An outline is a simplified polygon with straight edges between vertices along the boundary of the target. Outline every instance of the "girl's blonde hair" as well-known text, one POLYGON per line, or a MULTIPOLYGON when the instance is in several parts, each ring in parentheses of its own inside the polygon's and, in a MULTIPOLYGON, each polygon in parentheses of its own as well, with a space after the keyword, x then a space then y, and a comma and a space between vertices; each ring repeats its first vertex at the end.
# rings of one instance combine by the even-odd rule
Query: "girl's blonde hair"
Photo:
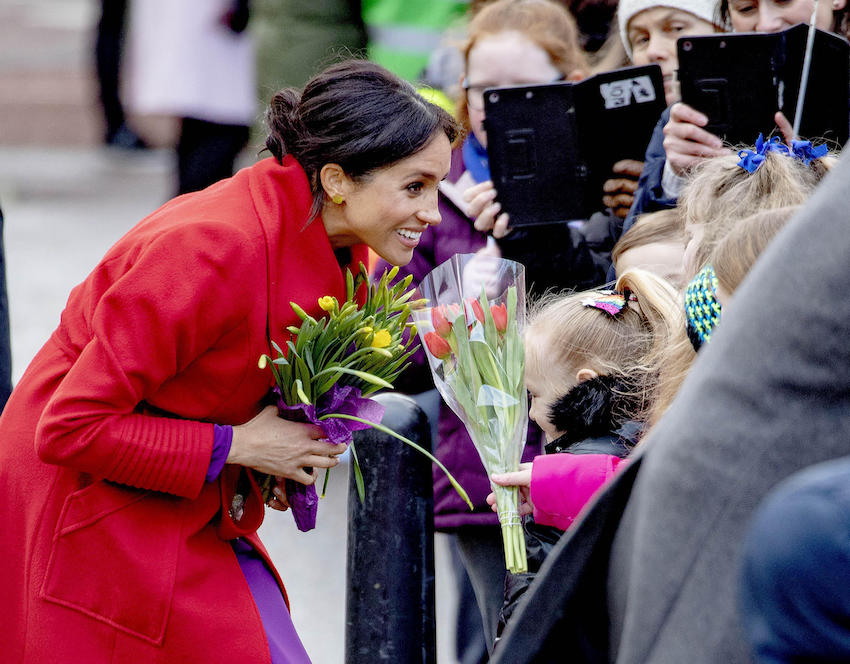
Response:
MULTIPOLYGON (((589 68, 586 57, 580 46, 579 33, 575 20, 566 8, 549 0, 498 0, 485 4, 475 13, 468 26, 466 39, 461 46, 465 70, 468 66, 469 53, 480 39, 506 32, 518 32, 547 53, 553 65, 566 77, 576 74, 583 76, 587 75, 589 68)), ((461 89, 457 107, 457 118, 468 132, 471 128, 468 115, 466 90, 461 89)))
POLYGON ((614 245, 611 256, 615 266, 619 258, 624 252, 634 248, 656 243, 672 243, 676 242, 684 244, 685 236, 679 211, 675 208, 640 215, 636 220, 633 226, 628 229, 614 245))
POLYGON ((772 240, 787 224, 800 206, 791 206, 772 210, 764 210, 739 221, 716 245, 709 259, 718 280, 718 285, 726 294, 731 295, 737 289, 760 255, 772 240))
MULTIPOLYGON (((716 245, 708 260, 714 270, 720 288, 729 296, 734 292, 772 239, 788 222, 800 206, 790 206, 775 209, 763 210, 738 221, 716 245)), ((673 401, 697 354, 683 326, 673 335, 667 348, 661 350, 662 355, 657 361, 662 368, 658 388, 657 399, 651 410, 649 420, 651 425, 657 422, 673 401)))
POLYGON ((658 368, 654 361, 673 333, 684 326, 684 318, 676 291, 663 279, 645 270, 634 269, 626 271, 617 281, 615 288, 627 298, 627 305, 615 316, 585 303, 604 295, 604 291, 592 290, 567 294, 546 294, 531 307, 526 335, 536 341, 526 345, 551 382, 570 384, 575 373, 583 368, 589 368, 601 375, 613 375, 621 379, 620 383, 627 386, 637 405, 633 412, 619 414, 626 419, 642 420, 652 401, 657 381, 658 368), (636 301, 628 301, 630 293, 636 301))
POLYGON ((683 225, 704 224, 704 235, 696 253, 694 265, 699 270, 705 265, 716 243, 739 220, 761 210, 781 208, 798 205, 804 202, 834 164, 834 155, 814 160, 808 165, 796 158, 774 151, 765 154, 765 160, 754 173, 750 173, 738 165, 739 158, 736 154, 706 159, 693 169, 678 200, 678 205, 683 225))

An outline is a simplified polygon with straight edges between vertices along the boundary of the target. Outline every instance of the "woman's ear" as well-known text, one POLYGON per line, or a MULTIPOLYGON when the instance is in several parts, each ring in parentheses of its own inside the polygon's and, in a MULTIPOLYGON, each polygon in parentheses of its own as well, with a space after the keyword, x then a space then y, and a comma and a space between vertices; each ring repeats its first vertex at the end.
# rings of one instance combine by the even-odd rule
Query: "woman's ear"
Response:
POLYGON ((319 176, 322 188, 330 199, 338 197, 344 200, 349 191, 350 183, 350 179, 340 165, 333 163, 328 163, 321 168, 319 176))
POLYGON ((576 375, 576 379, 577 383, 581 383, 588 380, 599 377, 599 373, 594 370, 589 368, 583 368, 578 371, 576 375))

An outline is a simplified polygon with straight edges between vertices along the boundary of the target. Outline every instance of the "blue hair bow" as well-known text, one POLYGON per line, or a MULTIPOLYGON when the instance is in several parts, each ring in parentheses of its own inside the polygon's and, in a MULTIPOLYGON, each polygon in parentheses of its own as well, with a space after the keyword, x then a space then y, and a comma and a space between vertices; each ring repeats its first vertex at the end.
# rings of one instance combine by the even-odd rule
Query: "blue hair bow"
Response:
POLYGON ((798 159, 808 166, 812 160, 821 158, 827 154, 828 150, 826 143, 813 146, 812 141, 793 140, 790 148, 782 142, 779 136, 775 136, 766 142, 760 132, 755 144, 755 150, 741 150, 738 154, 740 160, 737 165, 750 173, 754 173, 761 165, 765 161, 767 153, 772 151, 782 153, 798 159))
POLYGON ((827 145, 824 142, 814 147, 810 141, 793 140, 791 149, 795 157, 801 160, 807 167, 813 159, 818 159, 826 155, 828 151, 827 145))
POLYGON ((755 144, 755 151, 749 150, 741 150, 738 154, 740 160, 737 165, 744 169, 749 173, 754 173, 761 165, 765 161, 767 153, 773 151, 790 154, 788 146, 784 144, 778 136, 775 136, 766 142, 760 132, 755 144))

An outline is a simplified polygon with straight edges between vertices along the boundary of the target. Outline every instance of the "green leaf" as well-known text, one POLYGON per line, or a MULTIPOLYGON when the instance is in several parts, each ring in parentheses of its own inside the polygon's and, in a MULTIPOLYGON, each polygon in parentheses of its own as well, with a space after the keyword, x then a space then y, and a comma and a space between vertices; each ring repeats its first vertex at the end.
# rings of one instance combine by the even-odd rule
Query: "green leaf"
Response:
POLYGON ((293 302, 289 302, 291 307, 298 317, 305 321, 310 321, 314 323, 316 322, 315 319, 305 312, 300 306, 293 302))
POLYGON ((301 379, 296 379, 294 383, 295 392, 302 403, 307 404, 311 403, 309 399, 303 389, 301 379))
POLYGON ((365 502, 365 486, 363 478, 355 448, 353 441, 348 447, 351 452, 355 477, 355 482, 359 499, 360 499, 361 505, 365 502))
POLYGON ((385 380, 366 372, 345 367, 339 366, 335 366, 323 370, 315 375, 317 376, 329 374, 340 373, 355 376, 369 383, 389 389, 393 389, 393 385, 385 380))
POLYGON ((345 276, 346 284, 346 300, 351 301, 354 296, 354 279, 350 269, 346 268, 345 276))
POLYGON ((384 433, 394 437, 403 442, 427 457, 443 471, 453 487, 460 496, 468 505, 471 511, 474 508, 466 492, 449 471, 442 463, 427 450, 413 441, 397 433, 384 425, 351 415, 339 413, 334 413, 320 416, 319 421, 332 418, 346 419, 366 424, 384 433))

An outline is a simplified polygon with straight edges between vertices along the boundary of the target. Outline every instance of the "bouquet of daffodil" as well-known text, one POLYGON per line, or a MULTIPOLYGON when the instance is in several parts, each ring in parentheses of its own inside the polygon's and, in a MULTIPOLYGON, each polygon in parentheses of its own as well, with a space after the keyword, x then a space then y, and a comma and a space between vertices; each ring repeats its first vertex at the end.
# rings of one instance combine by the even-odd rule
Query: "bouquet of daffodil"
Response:
MULTIPOLYGON (((408 359, 419 346, 414 344, 416 330, 411 318, 411 310, 425 301, 411 301, 415 291, 410 288, 411 276, 390 286, 398 271, 397 267, 385 272, 378 283, 372 283, 365 266, 361 264, 358 276, 346 270, 346 299, 342 304, 331 296, 320 297, 318 305, 328 316, 316 320, 295 303, 290 304, 302 322, 300 326, 286 328, 292 336, 284 349, 272 341, 277 357, 261 356, 260 368, 270 367, 274 373, 279 412, 284 418, 321 424, 328 441, 336 444, 352 442, 352 431, 374 427, 391 435, 420 451, 443 468, 456 490, 469 503, 466 493, 442 465, 425 448, 381 425, 384 408, 368 396, 381 389, 392 389, 392 383, 406 367, 408 359), (365 301, 361 306, 354 297, 361 287, 366 288, 365 301)), ((288 501, 298 528, 303 531, 315 527, 318 498, 314 487, 287 480, 285 486, 288 501)), ((277 478, 259 474, 258 481, 264 500, 270 499, 277 478)), ((355 449, 350 445, 358 492, 362 501, 365 491, 355 449)))
MULTIPOLYGON (((525 444, 528 417, 527 400, 524 382, 524 350, 521 335, 525 322, 524 267, 517 262, 491 257, 491 275, 487 286, 492 296, 475 280, 464 279, 464 274, 474 270, 475 254, 455 256, 432 271, 419 286, 430 307, 413 312, 419 333, 425 346, 435 383, 444 400, 464 423, 488 474, 517 471, 525 444), (477 287, 477 293, 464 292, 477 287)), ((503 487, 491 484, 495 494, 504 543, 506 568, 515 573, 527 571, 525 542, 518 510, 518 492, 516 487, 503 487)))

